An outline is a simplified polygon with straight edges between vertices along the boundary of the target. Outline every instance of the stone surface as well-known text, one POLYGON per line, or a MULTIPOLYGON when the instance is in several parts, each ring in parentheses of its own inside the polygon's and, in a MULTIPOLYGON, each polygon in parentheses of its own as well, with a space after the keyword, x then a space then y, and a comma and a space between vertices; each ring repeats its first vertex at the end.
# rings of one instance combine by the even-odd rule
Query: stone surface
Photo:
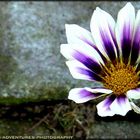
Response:
MULTIPOLYGON (((67 68, 65 64, 66 59, 60 54, 59 46, 63 43, 66 43, 65 24, 77 24, 87 29, 89 29, 90 20, 94 9, 98 6, 106 11, 110 13, 116 18, 117 13, 120 8, 125 5, 126 2, 50 2, 21 2, 0 2, 1 9, 0 10, 0 14, 1 18, 0 23, 0 74, 0 102, 5 103, 6 100, 9 103, 19 103, 22 101, 46 99, 63 99, 67 98, 68 91, 73 87, 94 86, 99 84, 95 83, 73 79, 67 68)), ((140 6, 137 2, 133 2, 133 3, 137 10, 140 6)))
MULTIPOLYGON (((35 100, 48 99, 50 100, 55 99, 63 99, 67 98, 68 90, 74 87, 95 86, 95 83, 73 79, 68 70, 65 64, 65 58, 60 53, 59 47, 61 43, 66 43, 66 39, 64 25, 66 24, 77 24, 89 30, 90 19, 94 9, 98 6, 111 14, 116 18, 118 12, 127 2, 109 2, 103 1, 97 2, 54 2, 50 1, 42 2, 24 2, 22 1, 18 2, 0 2, 0 57, 0 103, 6 104, 26 102, 35 100)), ((137 121, 132 117, 131 121, 123 119, 120 120, 116 119, 112 120, 108 117, 106 122, 104 119, 95 117, 95 105, 91 103, 90 109, 86 108, 88 104, 75 104, 71 107, 70 105, 64 106, 61 103, 57 105, 53 105, 50 107, 46 104, 44 104, 44 110, 42 115, 42 105, 37 107, 35 102, 35 109, 31 106, 27 107, 28 113, 26 117, 24 117, 26 111, 25 106, 16 105, 17 109, 11 106, 9 111, 7 106, 1 107, 0 120, 0 136, 9 135, 35 135, 33 136, 42 135, 69 135, 74 133, 77 137, 81 136, 84 130, 77 120, 73 125, 72 119, 66 116, 74 111, 77 117, 82 123, 88 133, 87 138, 104 138, 108 139, 123 138, 139 138, 140 133, 139 128, 140 128, 139 115, 137 117, 137 121), (40 121, 48 112, 48 119, 35 127, 33 126, 40 121), (26 132, 31 128, 34 128, 31 133, 26 132), (55 127, 57 123, 59 126, 55 127)), ((136 9, 136 10, 140 9, 140 2, 132 2, 136 9)))
POLYGON ((140 124, 136 122, 119 121, 113 122, 107 122, 99 121, 101 122, 96 122, 92 128, 90 130, 90 136, 87 138, 92 139, 99 139, 97 138, 104 139, 117 139, 115 138, 120 139, 139 139, 139 135, 140 135, 139 131, 136 131, 140 128, 140 124))
POLYGON ((92 15, 88 12, 92 9, 88 9, 88 5, 85 3, 76 3, 76 5, 72 2, 32 2, 0 2, 2 8, 0 13, 2 17, 1 22, 1 40, 0 65, 1 70, 0 73, 0 95, 1 99, 0 102, 17 102, 36 99, 63 99, 67 97, 67 93, 69 89, 75 86, 82 86, 89 82, 84 82, 81 80, 74 80, 70 74, 65 64, 65 59, 60 54, 59 47, 61 43, 66 43, 65 31, 64 27, 65 23, 76 23, 88 24, 87 19, 91 19, 86 15, 92 15), (86 9, 81 8, 87 5, 86 9), (81 16, 81 9, 83 12, 81 16))

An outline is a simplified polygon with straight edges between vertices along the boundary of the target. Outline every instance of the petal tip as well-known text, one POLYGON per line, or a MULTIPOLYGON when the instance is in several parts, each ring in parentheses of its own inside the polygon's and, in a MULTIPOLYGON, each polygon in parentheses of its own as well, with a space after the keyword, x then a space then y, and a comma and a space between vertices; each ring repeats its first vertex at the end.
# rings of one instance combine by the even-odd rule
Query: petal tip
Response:
POLYGON ((132 2, 127 2, 126 6, 132 6, 132 7, 134 6, 130 3, 132 2))
POLYGON ((65 24, 65 28, 66 32, 72 28, 73 24, 65 24))
POLYGON ((74 101, 76 103, 83 103, 87 101, 85 99, 85 101, 79 98, 81 97, 78 95, 81 90, 81 88, 74 88, 75 89, 71 89, 69 92, 68 99, 74 101))
POLYGON ((100 10, 99 6, 98 8, 97 6, 95 10, 100 10))
POLYGON ((134 9, 134 6, 130 3, 132 2, 128 2, 122 9, 124 8, 129 9, 134 9))
POLYGON ((100 117, 104 117, 113 116, 116 115, 112 113, 108 114, 102 113, 101 111, 97 111, 97 113, 100 117))
POLYGON ((65 28, 68 29, 74 27, 79 25, 73 24, 65 24, 65 28))
POLYGON ((65 57, 66 52, 66 48, 65 44, 61 44, 60 47, 60 52, 65 58, 66 56, 65 57))
POLYGON ((65 24, 65 28, 66 28, 71 25, 69 24, 65 24))
POLYGON ((96 105, 97 110, 97 114, 102 117, 113 116, 115 115, 114 112, 113 112, 110 110, 104 109, 102 105, 102 103, 98 103, 100 104, 96 105))
POLYGON ((101 11, 103 10, 99 7, 96 7, 96 11, 101 11))

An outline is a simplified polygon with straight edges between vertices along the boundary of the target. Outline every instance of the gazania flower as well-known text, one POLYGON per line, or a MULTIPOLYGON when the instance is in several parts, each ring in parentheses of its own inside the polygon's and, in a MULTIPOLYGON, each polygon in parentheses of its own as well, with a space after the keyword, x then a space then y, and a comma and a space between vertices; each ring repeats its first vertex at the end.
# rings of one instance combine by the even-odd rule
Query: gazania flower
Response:
POLYGON ((116 114, 124 116, 129 110, 133 109, 135 112, 140 113, 140 108, 133 103, 134 99, 139 99, 140 97, 140 48, 140 10, 135 17, 135 10, 131 3, 128 3, 119 11, 116 24, 110 13, 109 14, 97 7, 92 16, 90 26, 91 32, 88 31, 79 26, 74 24, 70 25, 66 24, 66 33, 68 44, 61 44, 60 50, 64 57, 65 57, 69 60, 66 63, 71 73, 74 78, 79 79, 89 80, 93 82, 97 81, 102 83, 103 87, 97 87, 91 88, 87 87, 81 88, 75 88, 70 91, 68 98, 78 103, 82 103, 104 96, 104 100, 100 102, 97 106, 97 111, 100 116, 112 116, 116 114))

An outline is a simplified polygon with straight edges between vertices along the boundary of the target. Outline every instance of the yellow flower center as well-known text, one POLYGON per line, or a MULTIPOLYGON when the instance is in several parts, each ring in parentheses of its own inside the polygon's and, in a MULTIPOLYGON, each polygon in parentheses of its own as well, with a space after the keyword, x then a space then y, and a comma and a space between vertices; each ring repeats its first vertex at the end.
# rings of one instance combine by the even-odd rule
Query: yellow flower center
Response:
POLYGON ((138 85, 138 76, 135 70, 135 68, 129 65, 126 65, 122 63, 118 63, 115 65, 111 65, 108 67, 106 67, 106 70, 105 75, 103 79, 104 79, 104 86, 107 88, 112 90, 114 94, 118 95, 125 94, 128 90, 136 88, 138 85))

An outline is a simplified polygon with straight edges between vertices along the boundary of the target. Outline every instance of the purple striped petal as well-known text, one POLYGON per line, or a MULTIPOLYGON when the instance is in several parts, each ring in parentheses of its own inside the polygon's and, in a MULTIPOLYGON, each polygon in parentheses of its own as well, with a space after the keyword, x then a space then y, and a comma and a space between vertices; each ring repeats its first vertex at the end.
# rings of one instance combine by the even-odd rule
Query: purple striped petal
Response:
POLYGON ((68 99, 75 101, 77 103, 83 103, 96 98, 104 94, 108 94, 112 92, 111 90, 99 88, 97 89, 86 88, 88 87, 84 88, 75 88, 71 90, 70 90, 69 94, 68 99), (105 93, 102 92, 104 91, 105 93))
POLYGON ((95 81, 101 81, 101 78, 95 73, 86 67, 81 63, 75 60, 70 60, 72 61, 67 61, 66 63, 69 69, 72 76, 77 79, 81 79, 95 81))
POLYGON ((92 17, 90 26, 93 38, 94 38, 96 45, 99 49, 104 55, 105 56, 109 58, 111 59, 109 60, 114 60, 116 58, 117 54, 117 49, 114 32, 115 24, 115 22, 113 18, 107 13, 99 8, 95 8, 97 9, 95 10, 92 17))
POLYGON ((77 45, 62 44, 60 47, 60 51, 67 59, 72 60, 76 59, 77 60, 82 63, 88 68, 92 71, 98 73, 96 74, 100 73, 101 69, 101 65, 100 62, 103 63, 102 59, 101 58, 97 52, 92 48, 82 49, 85 47, 81 46, 83 47, 80 47, 77 45))
POLYGON ((124 25, 122 36, 123 36, 121 42, 122 55, 124 62, 126 62, 127 64, 130 54, 131 48, 132 34, 132 30, 130 29, 130 25, 124 25))
POLYGON ((131 3, 127 3, 119 12, 118 14, 116 27, 115 29, 117 41, 118 45, 120 48, 121 55, 123 59, 123 61, 127 63, 130 55, 131 47, 132 42, 133 32, 135 17, 135 10, 133 6, 132 7, 131 3))
POLYGON ((86 39, 85 38, 81 38, 84 42, 93 47, 98 53, 102 59, 105 64, 107 62, 107 58, 100 52, 99 48, 98 48, 86 39))
POLYGON ((115 100, 116 97, 113 95, 112 95, 108 97, 103 101, 101 102, 97 105, 97 111, 98 115, 103 117, 108 116, 113 116, 115 114, 110 108, 111 103, 115 100))
POLYGON ((136 17, 134 30, 133 41, 131 55, 131 65, 135 64, 135 63, 139 56, 140 50, 140 35, 139 37, 140 33, 140 10, 139 10, 136 17))
POLYGON ((86 56, 83 56, 85 55, 78 53, 80 54, 76 54, 75 57, 75 58, 82 63, 88 68, 92 71, 98 74, 101 72, 101 66, 95 61, 86 56))
POLYGON ((106 34, 107 33, 103 30, 100 30, 101 37, 103 41, 103 44, 108 55, 110 59, 110 60, 114 60, 116 57, 115 52, 113 46, 113 44, 110 40, 106 34))
POLYGON ((110 109, 116 114, 120 115, 125 116, 128 111, 132 109, 128 99, 126 96, 120 96, 116 97, 116 98, 112 103, 110 106, 110 109))
POLYGON ((90 46, 96 50, 100 55, 104 62, 108 61, 106 59, 95 45, 94 40, 93 42, 93 38, 90 32, 87 30, 77 25, 73 24, 66 24, 65 26, 66 30, 67 40, 69 44, 79 44, 80 47, 80 45, 84 46, 88 46, 86 45, 90 46))

